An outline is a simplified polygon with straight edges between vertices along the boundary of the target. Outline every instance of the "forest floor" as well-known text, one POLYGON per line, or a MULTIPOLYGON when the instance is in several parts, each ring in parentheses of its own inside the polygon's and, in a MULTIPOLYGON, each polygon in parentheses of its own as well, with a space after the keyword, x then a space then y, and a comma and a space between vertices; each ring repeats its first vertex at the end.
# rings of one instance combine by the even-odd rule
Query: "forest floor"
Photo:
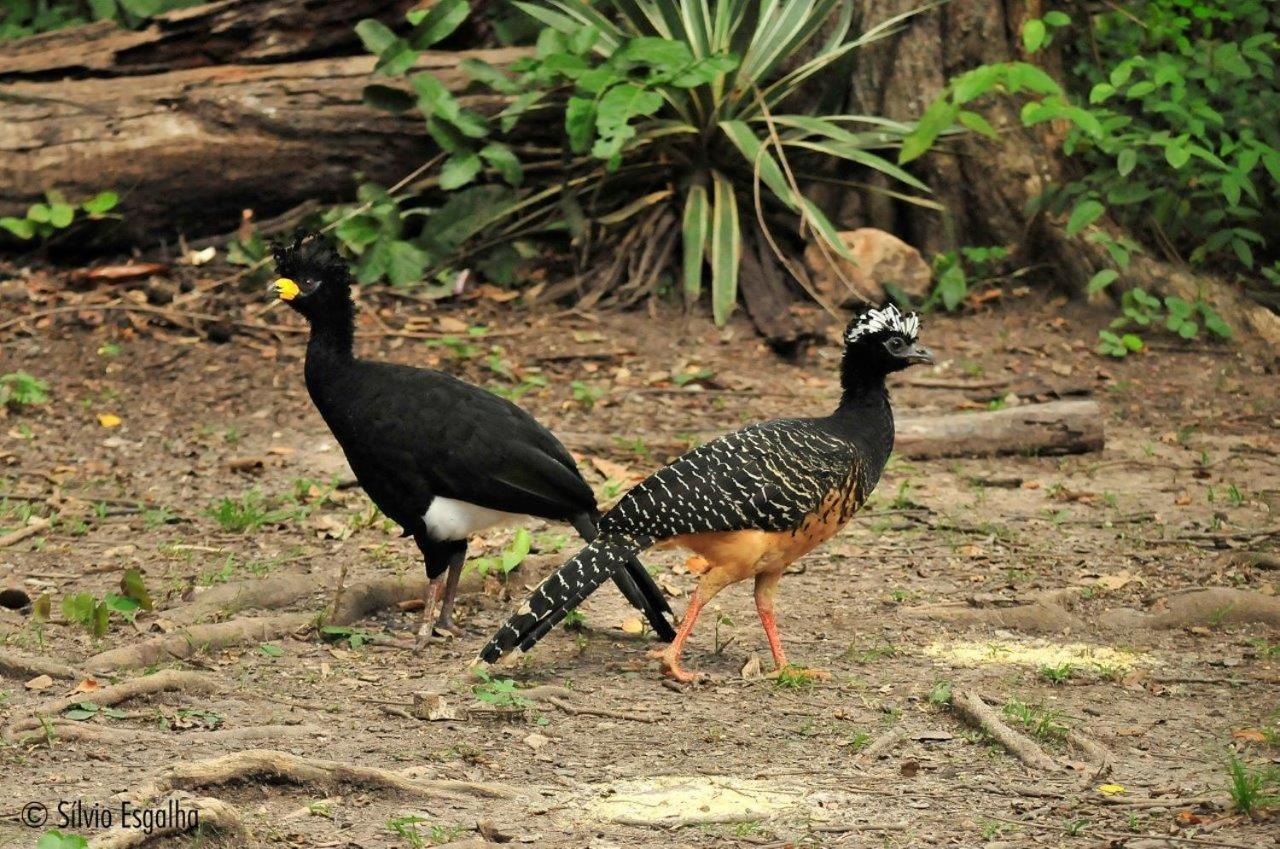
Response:
MULTIPOLYGON (((538 523, 491 532, 471 548, 481 559, 460 600, 462 637, 407 651, 418 614, 404 608, 423 578, 416 550, 371 509, 306 395, 302 377, 303 335, 220 329, 223 345, 131 310, 76 312, 0 330, 0 372, 27 371, 49 382, 49 401, 0 420, 0 586, 53 602, 46 621, 27 610, 0 610, 1 846, 30 846, 41 831, 19 823, 30 802, 48 806, 52 828, 78 799, 83 817, 67 831, 95 835, 94 810, 118 813, 120 797, 155 806, 170 786, 202 799, 204 821, 240 819, 250 837, 207 833, 197 845, 359 847, 526 845, 537 846, 1280 847, 1280 819, 1232 810, 1229 758, 1263 785, 1280 770, 1280 428, 1280 394, 1264 363, 1229 347, 1176 343, 1120 362, 1098 357, 1089 343, 1106 312, 1031 296, 998 300, 976 315, 926 317, 921 335, 939 363, 894 378, 895 410, 917 414, 978 410, 1072 394, 1092 394, 1106 411, 1106 450, 1077 456, 891 461, 871 502, 839 536, 801 561, 779 590, 780 630, 793 662, 830 669, 833 678, 807 686, 754 673, 770 656, 747 589, 730 587, 704 615, 684 657, 711 680, 682 689, 662 680, 630 610, 610 586, 584 604, 578 631, 558 630, 518 663, 477 682, 466 663, 533 584, 577 549, 569 528, 538 523), (136 568, 155 605, 130 622, 113 596, 101 638, 77 622, 136 568), (949 701, 983 704, 1032 745, 1025 762, 963 717, 949 701), (343 625, 316 632, 344 569, 343 625), (150 676, 162 693, 113 686, 150 676), (524 539, 534 550, 504 579, 501 560, 518 561, 524 539), (208 763, 252 749, 278 752, 208 763)), ((773 416, 824 414, 837 398, 837 346, 819 346, 795 364, 777 359, 739 317, 723 332, 676 312, 590 315, 481 299, 435 305, 391 297, 361 312, 362 354, 439 368, 509 392, 564 439, 605 502, 661 463, 685 439, 773 416)), ((680 613, 694 584, 679 551, 646 554, 680 613)), ((296 316, 250 303, 251 322, 300 327, 296 316)), ((61 301, 24 303, 10 292, 5 319, 61 301)), ((190 836, 152 837, 151 846, 192 846, 190 836)))

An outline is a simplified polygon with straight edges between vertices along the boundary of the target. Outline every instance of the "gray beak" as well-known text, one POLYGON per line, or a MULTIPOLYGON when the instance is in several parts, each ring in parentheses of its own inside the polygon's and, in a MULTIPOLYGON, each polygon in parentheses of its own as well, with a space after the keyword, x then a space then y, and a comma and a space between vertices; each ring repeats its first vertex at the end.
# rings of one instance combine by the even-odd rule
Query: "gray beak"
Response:
POLYGON ((904 359, 911 363, 917 363, 930 364, 934 363, 933 355, 929 349, 915 342, 900 356, 904 359))

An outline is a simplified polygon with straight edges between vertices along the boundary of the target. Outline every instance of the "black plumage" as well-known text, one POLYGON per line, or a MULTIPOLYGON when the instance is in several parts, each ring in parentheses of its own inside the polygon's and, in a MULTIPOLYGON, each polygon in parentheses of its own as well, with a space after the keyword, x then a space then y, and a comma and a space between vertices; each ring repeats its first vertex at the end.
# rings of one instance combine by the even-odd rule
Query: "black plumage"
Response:
POLYGON ((685 678, 678 665, 679 650, 701 606, 725 585, 755 576, 758 607, 778 663, 784 662, 773 624, 772 591, 786 565, 836 532, 855 513, 875 486, 893 447, 893 417, 885 384, 886 375, 931 356, 916 343, 918 320, 889 308, 864 312, 848 326, 842 369, 843 398, 837 409, 827 417, 782 419, 754 425, 726 435, 689 452, 636 486, 601 520, 599 537, 538 587, 522 607, 498 631, 481 652, 482 659, 491 663, 513 648, 529 649, 603 580, 620 561, 659 542, 676 542, 704 555, 709 562, 676 641, 667 651, 668 671, 685 678))
MULTIPOLYGON (((441 607, 439 627, 452 630, 452 605, 470 534, 524 514, 572 524, 587 541, 594 539, 599 516, 594 496, 565 447, 524 410, 504 399, 439 371, 358 359, 353 355, 354 317, 348 267, 320 237, 310 236, 276 248, 277 293, 312 325, 305 363, 305 380, 311 398, 343 450, 358 482, 377 506, 417 542, 441 607)), ((660 637, 670 640, 673 635, 667 602, 642 565, 633 557, 621 562, 613 577, 630 602, 643 611, 660 637)))

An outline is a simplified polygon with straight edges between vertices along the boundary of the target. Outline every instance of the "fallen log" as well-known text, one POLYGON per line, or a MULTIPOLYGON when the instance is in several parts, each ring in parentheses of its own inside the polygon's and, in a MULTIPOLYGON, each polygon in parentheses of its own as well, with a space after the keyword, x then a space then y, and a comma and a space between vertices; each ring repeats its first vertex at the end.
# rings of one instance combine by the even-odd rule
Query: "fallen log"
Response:
MULTIPOLYGON (((1068 400, 1014 407, 998 411, 952 414, 937 416, 899 416, 896 421, 895 454, 918 459, 961 456, 986 457, 1004 455, 1053 455, 1083 453, 1100 450, 1104 447, 1104 418, 1100 405, 1093 400, 1068 400)), ((563 433, 564 442, 577 452, 604 455, 629 455, 628 448, 619 445, 616 435, 593 433, 563 433)), ((668 460, 688 451, 689 439, 646 435, 645 446, 657 459, 668 460)), ((706 433, 695 436, 700 444, 715 438, 719 433, 706 433)))
POLYGON ((397 0, 391 3, 371 3, 366 0, 282 2, 278 0, 223 0, 157 15, 134 31, 107 20, 58 30, 7 43, 0 57, 0 81, 13 82, 23 79, 47 80, 67 77, 136 75, 211 65, 263 63, 326 55, 343 48, 354 54, 362 51, 354 28, 361 19, 372 17, 390 25, 403 21, 404 12, 416 5, 412 0, 397 0))
MULTIPOLYGON (((110 79, 0 83, 5 119, 0 122, 0 216, 21 214, 49 188, 59 189, 72 200, 82 200, 106 188, 121 194, 120 223, 102 236, 104 242, 154 243, 158 238, 226 231, 235 226, 244 207, 268 217, 307 201, 336 202, 353 197, 359 171, 365 179, 390 185, 431 155, 424 120, 414 111, 397 116, 365 104, 361 96, 377 60, 372 55, 268 65, 221 65, 130 77, 127 83, 110 79)), ((502 66, 525 52, 519 48, 423 53, 417 67, 434 72, 451 91, 461 91, 470 81, 458 64, 471 57, 502 66)), ((462 97, 463 102, 485 109, 485 103, 462 97)))

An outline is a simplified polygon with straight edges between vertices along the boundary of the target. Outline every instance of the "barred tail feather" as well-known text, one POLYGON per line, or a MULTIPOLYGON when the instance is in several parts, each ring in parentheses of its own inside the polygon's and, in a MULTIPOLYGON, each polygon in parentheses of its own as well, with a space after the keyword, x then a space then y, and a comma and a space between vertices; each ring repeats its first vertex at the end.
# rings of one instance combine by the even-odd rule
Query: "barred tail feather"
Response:
POLYGON ((627 562, 645 545, 633 539, 600 537, 588 545, 536 588, 518 611, 505 622, 481 651, 480 658, 492 664, 516 647, 526 652, 567 615, 619 569, 625 569, 627 562))

